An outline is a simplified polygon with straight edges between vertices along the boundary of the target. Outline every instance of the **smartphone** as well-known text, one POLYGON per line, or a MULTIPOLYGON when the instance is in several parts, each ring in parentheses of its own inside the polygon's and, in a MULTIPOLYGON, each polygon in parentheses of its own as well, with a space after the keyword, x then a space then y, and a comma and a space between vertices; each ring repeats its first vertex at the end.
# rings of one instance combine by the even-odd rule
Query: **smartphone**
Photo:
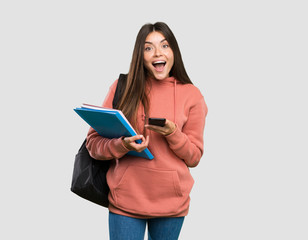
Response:
POLYGON ((161 126, 161 127, 165 126, 166 119, 164 118, 149 118, 148 120, 148 124, 152 125, 161 126))

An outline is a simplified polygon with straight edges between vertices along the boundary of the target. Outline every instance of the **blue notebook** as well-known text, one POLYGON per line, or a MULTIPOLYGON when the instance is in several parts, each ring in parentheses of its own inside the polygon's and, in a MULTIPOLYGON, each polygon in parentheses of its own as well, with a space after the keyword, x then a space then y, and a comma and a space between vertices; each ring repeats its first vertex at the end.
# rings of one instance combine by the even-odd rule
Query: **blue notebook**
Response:
MULTIPOLYGON (((122 112, 120 110, 105 108, 100 107, 86 104, 84 104, 79 108, 75 108, 74 111, 85 121, 96 131, 102 136, 106 138, 118 138, 123 136, 128 137, 137 135, 136 131, 133 128, 122 112)), ((126 154, 149 159, 153 159, 155 157, 151 153, 147 147, 146 149, 141 152, 131 151, 126 154)))

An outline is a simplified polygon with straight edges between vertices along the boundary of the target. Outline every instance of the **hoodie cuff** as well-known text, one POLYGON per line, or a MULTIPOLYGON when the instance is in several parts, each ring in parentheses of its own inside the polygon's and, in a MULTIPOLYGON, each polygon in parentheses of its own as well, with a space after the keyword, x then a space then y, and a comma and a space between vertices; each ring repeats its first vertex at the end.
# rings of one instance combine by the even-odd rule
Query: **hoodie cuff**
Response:
POLYGON ((122 138, 118 138, 117 140, 116 138, 113 142, 114 149, 116 150, 116 154, 117 156, 115 157, 120 158, 124 156, 124 155, 130 151, 130 150, 125 147, 123 143, 122 138))
POLYGON ((179 142, 182 136, 182 134, 180 130, 179 130, 177 126, 176 125, 176 129, 170 134, 165 136, 166 140, 168 141, 169 145, 177 145, 179 142))

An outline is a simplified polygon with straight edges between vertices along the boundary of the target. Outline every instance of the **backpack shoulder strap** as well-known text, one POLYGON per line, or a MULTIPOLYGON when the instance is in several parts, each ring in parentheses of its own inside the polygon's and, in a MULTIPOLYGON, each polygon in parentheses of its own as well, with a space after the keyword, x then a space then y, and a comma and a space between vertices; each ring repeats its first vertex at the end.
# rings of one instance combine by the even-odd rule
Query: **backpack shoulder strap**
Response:
POLYGON ((113 101, 113 108, 117 109, 118 108, 118 104, 122 95, 123 95, 126 84, 127 76, 127 74, 120 74, 119 76, 117 85, 113 101))

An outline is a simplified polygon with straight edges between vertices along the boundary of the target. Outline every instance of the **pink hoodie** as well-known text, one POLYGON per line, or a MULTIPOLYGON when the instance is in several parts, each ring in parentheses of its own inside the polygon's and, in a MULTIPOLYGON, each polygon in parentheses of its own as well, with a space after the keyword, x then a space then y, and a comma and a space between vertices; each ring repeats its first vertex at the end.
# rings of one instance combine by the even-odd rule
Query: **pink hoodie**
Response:
MULTIPOLYGON (((87 139, 87 147, 92 157, 102 160, 114 158, 107 174, 107 179, 110 190, 109 199, 110 203, 109 210, 114 213, 137 218, 164 217, 172 217, 187 216, 190 200, 189 195, 194 183, 188 167, 197 167, 203 153, 203 136, 207 107, 200 91, 193 84, 183 84, 170 77, 161 81, 150 79, 151 83, 149 117, 157 117, 166 118, 176 123, 177 128, 171 135, 164 136, 149 130, 143 133, 145 118, 143 107, 138 108, 138 132, 151 136, 148 148, 154 156, 153 160, 124 155, 129 151, 123 144, 121 139, 110 139, 102 138, 90 127, 87 139)), ((111 87, 102 106, 111 108, 117 82, 116 80, 111 87)))

